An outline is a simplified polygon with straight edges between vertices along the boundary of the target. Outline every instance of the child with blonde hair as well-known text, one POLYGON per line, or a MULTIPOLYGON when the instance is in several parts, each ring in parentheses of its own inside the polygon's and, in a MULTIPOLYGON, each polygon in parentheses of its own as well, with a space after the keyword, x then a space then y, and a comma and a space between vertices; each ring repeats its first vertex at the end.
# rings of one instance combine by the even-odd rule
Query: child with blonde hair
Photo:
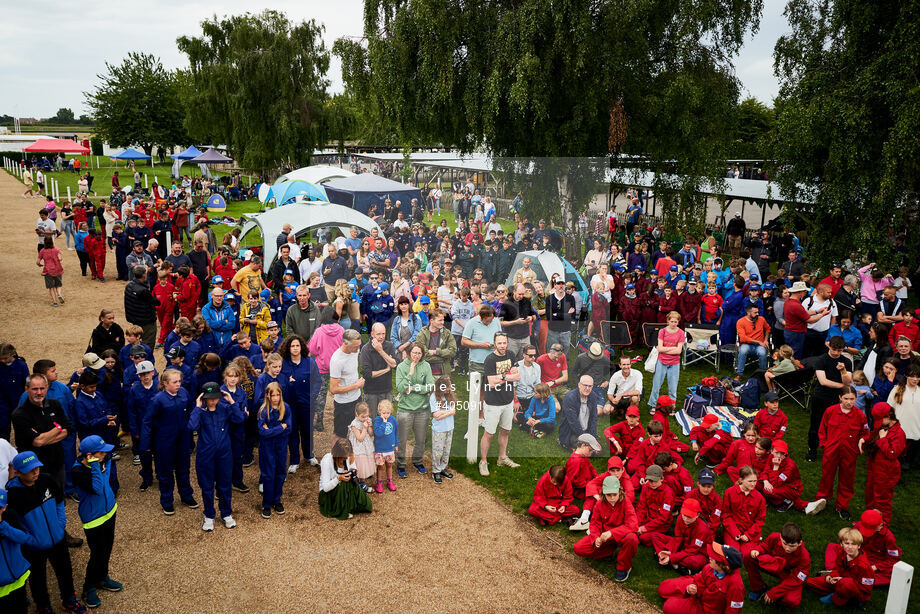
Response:
POLYGON ((284 514, 285 510, 281 502, 283 486, 287 473, 287 455, 288 437, 291 430, 291 416, 283 400, 281 385, 277 382, 270 382, 265 387, 265 399, 258 413, 259 454, 260 481, 263 486, 262 509, 262 518, 270 518, 273 510, 278 514, 284 514))
POLYGON ((452 382, 449 375, 443 375, 435 381, 434 391, 430 398, 430 405, 432 416, 432 469, 433 479, 436 484, 442 484, 442 478, 452 479, 453 475, 448 469, 454 426, 454 417, 456 410, 457 399, 452 382))
POLYGON ((774 390, 773 380, 776 376, 791 372, 801 367, 794 357, 794 349, 790 346, 785 344, 780 346, 773 356, 774 362, 774 366, 767 370, 764 375, 769 390, 774 390))
POLYGON ((376 468, 374 456, 373 424, 370 418, 370 413, 368 404, 364 402, 358 402, 355 406, 355 418, 348 427, 348 439, 351 444, 354 453, 358 484, 365 492, 373 492, 374 488, 366 483, 367 477, 376 476, 376 468))
POLYGON ((377 472, 375 489, 377 493, 383 493, 383 477, 385 468, 387 488, 391 491, 395 491, 396 487, 393 481, 393 469, 395 462, 395 453, 398 448, 398 424, 396 419, 392 414, 393 408, 390 400, 384 399, 379 402, 377 410, 378 414, 373 420, 374 455, 377 472))

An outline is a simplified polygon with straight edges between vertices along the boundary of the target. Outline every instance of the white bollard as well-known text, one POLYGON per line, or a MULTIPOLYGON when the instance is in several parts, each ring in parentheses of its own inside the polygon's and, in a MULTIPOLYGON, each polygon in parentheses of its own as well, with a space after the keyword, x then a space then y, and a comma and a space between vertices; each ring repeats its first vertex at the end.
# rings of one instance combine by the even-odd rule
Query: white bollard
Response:
POLYGON ((467 411, 468 415, 467 438, 467 462, 472 463, 476 463, 479 451, 479 408, 482 374, 474 372, 469 375, 469 402, 467 411))
POLYGON ((70 201, 72 200, 71 193, 71 189, 69 185, 67 187, 67 197, 68 201, 70 201))
POLYGON ((906 614, 911 587, 914 567, 902 561, 900 561, 894 565, 892 572, 891 579, 885 611, 886 614, 906 614))
POLYGON ((144 187, 147 188, 148 188, 148 178, 146 172, 144 175, 144 187))

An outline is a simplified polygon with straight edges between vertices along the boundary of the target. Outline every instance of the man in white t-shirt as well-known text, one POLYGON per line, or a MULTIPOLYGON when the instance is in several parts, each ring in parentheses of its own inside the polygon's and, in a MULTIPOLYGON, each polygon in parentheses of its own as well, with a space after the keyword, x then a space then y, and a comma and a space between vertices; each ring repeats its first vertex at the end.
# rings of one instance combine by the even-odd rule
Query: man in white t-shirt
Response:
POLYGON ((17 451, 7 440, 0 438, 0 488, 5 489, 5 486, 9 478, 9 468, 13 458, 17 455, 17 451))
POLYGON ((619 362, 620 370, 612 375, 609 381, 607 399, 603 412, 611 416, 610 420, 612 425, 615 421, 612 414, 617 410, 625 411, 629 405, 638 405, 643 391, 643 380, 641 370, 632 370, 630 357, 624 355, 620 357, 619 362))
POLYGON ((36 223, 36 232, 39 252, 43 248, 44 240, 47 237, 55 238, 58 234, 57 228, 55 222, 49 218, 48 210, 41 209, 39 213, 40 216, 36 223))
POLYGON ((825 308, 829 308, 829 312, 818 320, 807 323, 807 329, 804 350, 804 357, 818 356, 826 352, 825 343, 830 326, 836 323, 838 312, 837 304, 833 299, 833 291, 831 285, 824 283, 819 283, 812 295, 802 301, 802 306, 812 315, 819 313, 825 308))
POLYGON ((342 346, 334 352, 330 359, 329 370, 329 392, 333 395, 334 407, 334 441, 347 438, 348 426, 354 418, 355 406, 359 400, 365 380, 358 376, 359 353, 361 345, 360 333, 352 328, 344 332, 342 346))
POLYGON ((515 385, 515 397, 520 407, 514 418, 520 422, 523 422, 523 414, 529 407, 530 401, 534 395, 534 387, 541 382, 541 366, 536 362, 537 354, 537 348, 533 345, 529 344, 522 347, 521 355, 522 359, 517 363, 521 378, 515 385))
POLYGON ((409 224, 404 219, 403 213, 401 211, 397 213, 397 219, 393 223, 393 227, 401 230, 409 228, 409 224))

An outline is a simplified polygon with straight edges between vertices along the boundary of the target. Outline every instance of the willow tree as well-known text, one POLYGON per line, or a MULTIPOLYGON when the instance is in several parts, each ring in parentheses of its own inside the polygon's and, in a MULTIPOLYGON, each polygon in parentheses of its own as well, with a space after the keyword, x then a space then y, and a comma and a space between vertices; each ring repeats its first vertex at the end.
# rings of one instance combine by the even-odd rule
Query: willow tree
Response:
POLYGON ((294 24, 279 12, 268 10, 258 14, 246 14, 202 21, 202 36, 177 38, 178 49, 188 56, 190 66, 187 73, 188 85, 185 89, 186 123, 189 132, 197 141, 226 144, 241 166, 253 169, 269 169, 281 165, 296 167, 308 163, 314 149, 325 145, 327 134, 323 119, 327 98, 329 54, 322 41, 322 27, 312 20, 294 24))
MULTIPOLYGON (((497 0, 483 3, 460 0, 365 0, 365 40, 339 39, 334 51, 342 57, 344 83, 353 88, 373 121, 395 133, 400 142, 440 142, 467 152, 482 148, 496 157, 577 159, 615 154, 640 154, 647 169, 660 172, 658 194, 665 199, 666 212, 677 222, 702 217, 694 191, 707 178, 717 181, 724 173, 723 161, 732 136, 729 126, 740 88, 730 62, 748 32, 758 27, 762 0, 497 0)), ((589 202, 566 177, 561 177, 555 199, 561 206, 567 231, 574 232, 576 218, 589 202)), ((612 156, 615 167, 632 157, 612 156)), ((525 195, 525 203, 536 204, 535 194, 525 195)))
MULTIPOLYGON (((785 11, 793 32, 776 42, 775 65, 782 84, 776 108, 775 156, 778 180, 786 193, 793 194, 798 202, 792 209, 809 231, 809 256, 819 264, 828 264, 855 250, 868 259, 894 265, 903 258, 892 249, 891 236, 917 224, 920 183, 920 86, 916 57, 920 57, 920 0, 790 0, 785 11)), ((920 233, 910 231, 905 238, 915 246, 920 242, 920 233)))

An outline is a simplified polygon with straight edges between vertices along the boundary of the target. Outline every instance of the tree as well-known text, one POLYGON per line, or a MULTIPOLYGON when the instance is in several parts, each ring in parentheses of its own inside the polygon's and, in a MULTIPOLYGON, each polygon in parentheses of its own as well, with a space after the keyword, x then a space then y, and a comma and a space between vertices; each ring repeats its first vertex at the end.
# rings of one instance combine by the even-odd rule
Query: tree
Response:
POLYGON ((765 159, 768 145, 768 138, 775 125, 775 119, 773 109, 752 97, 748 97, 739 104, 736 111, 735 138, 732 148, 732 157, 755 159, 765 159))
POLYGON ((175 73, 165 69, 159 59, 145 53, 131 53, 117 66, 106 63, 107 74, 97 75, 101 83, 92 91, 84 93, 86 102, 95 121, 95 134, 116 147, 141 146, 147 155, 151 155, 154 145, 171 146, 188 141, 183 125, 184 112, 180 101, 179 86, 175 73))
MULTIPOLYGON (((901 259, 892 249, 891 237, 917 222, 920 181, 920 82, 914 61, 905 60, 920 55, 920 39, 917 35, 920 0, 790 0, 785 11, 793 32, 776 42, 774 63, 782 85, 776 105, 777 126, 772 144, 777 166, 777 178, 784 192, 798 201, 788 207, 788 213, 800 217, 809 233, 808 255, 815 263, 826 265, 852 251, 863 252, 868 259, 894 265, 901 259)), ((906 238, 916 246, 920 233, 912 232, 906 238)))
POLYGON ((199 140, 226 144, 241 166, 263 170, 282 165, 295 168, 309 162, 313 150, 324 145, 327 132, 323 121, 327 98, 329 55, 322 41, 322 27, 313 20, 293 24, 281 13, 268 10, 257 15, 247 14, 203 21, 201 37, 180 37, 177 42, 180 51, 186 54, 189 60, 186 125, 190 133, 199 140))
POLYGON ((50 118, 50 122, 61 125, 72 125, 76 123, 76 119, 73 111, 68 108, 60 108, 54 117, 50 118))
MULTIPOLYGON (((365 2, 365 42, 341 38, 334 50, 342 58, 345 86, 353 88, 371 120, 396 135, 396 142, 442 142, 467 152, 481 147, 496 157, 602 157, 609 153, 625 184, 634 177, 634 160, 618 154, 642 154, 646 169, 660 171, 657 192, 675 222, 701 218, 703 210, 695 191, 707 177, 717 182, 724 173, 724 160, 731 136, 730 124, 739 89, 730 61, 748 30, 757 29, 762 2, 722 0, 625 3, 612 0, 466 2, 462 0, 369 0, 365 2)), ((573 182, 560 178, 556 188, 569 191, 557 195, 566 231, 574 237, 578 216, 589 200, 575 197, 573 182)), ((536 203, 532 195, 524 195, 528 207, 536 203)))

